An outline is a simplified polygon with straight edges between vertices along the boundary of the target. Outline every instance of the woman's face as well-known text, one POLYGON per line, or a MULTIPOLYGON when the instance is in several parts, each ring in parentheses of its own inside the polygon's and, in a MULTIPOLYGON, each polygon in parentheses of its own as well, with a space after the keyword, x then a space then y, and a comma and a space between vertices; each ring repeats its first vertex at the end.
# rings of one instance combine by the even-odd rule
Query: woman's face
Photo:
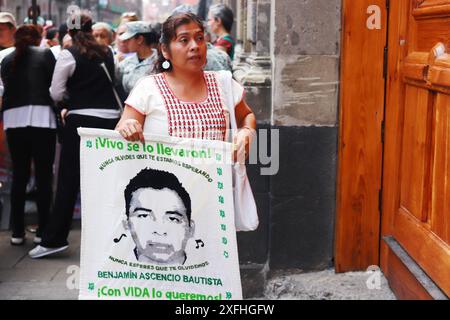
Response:
POLYGON ((139 48, 145 46, 145 40, 143 36, 141 35, 137 35, 139 36, 135 36, 129 39, 124 41, 130 53, 131 52, 138 52, 139 48))
POLYGON ((208 17, 208 23, 209 31, 215 34, 217 34, 219 30, 220 24, 218 20, 213 17, 211 13, 210 13, 208 17))
POLYGON ((139 47, 138 41, 137 41, 136 37, 132 37, 132 38, 123 41, 127 47, 129 52, 137 52, 139 47))
POLYGON ((97 29, 93 30, 93 35, 96 40, 99 44, 108 46, 111 45, 111 37, 109 31, 105 29, 97 29))
POLYGON ((119 52, 126 53, 130 52, 129 50, 126 42, 119 39, 119 38, 122 34, 126 32, 126 25, 122 24, 124 25, 120 25, 117 30, 116 39, 117 48, 119 52))
POLYGON ((179 26, 176 30, 176 36, 170 43, 169 50, 163 47, 163 56, 171 62, 174 70, 185 70, 195 72, 201 71, 206 63, 206 57, 207 47, 203 32, 200 26, 196 22, 192 22, 179 26))

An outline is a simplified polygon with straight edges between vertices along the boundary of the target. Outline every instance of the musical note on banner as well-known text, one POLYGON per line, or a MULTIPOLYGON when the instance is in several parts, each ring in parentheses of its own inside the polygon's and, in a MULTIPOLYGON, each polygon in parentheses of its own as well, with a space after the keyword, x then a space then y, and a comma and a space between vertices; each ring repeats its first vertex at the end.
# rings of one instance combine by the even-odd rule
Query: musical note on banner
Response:
POLYGON ((128 237, 124 234, 122 234, 119 238, 115 238, 114 241, 116 243, 117 243, 121 241, 122 237, 128 237))
POLYGON ((200 243, 202 248, 203 247, 205 246, 204 242, 200 239, 196 240, 195 239, 196 245, 196 249, 199 249, 200 245, 199 245, 200 243))

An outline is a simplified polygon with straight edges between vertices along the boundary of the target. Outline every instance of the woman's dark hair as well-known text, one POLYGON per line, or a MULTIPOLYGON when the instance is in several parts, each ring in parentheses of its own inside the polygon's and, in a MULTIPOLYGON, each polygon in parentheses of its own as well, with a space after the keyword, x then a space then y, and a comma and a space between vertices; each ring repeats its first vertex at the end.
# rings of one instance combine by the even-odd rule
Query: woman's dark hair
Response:
POLYGON ((58 32, 58 29, 54 28, 50 28, 52 29, 48 29, 46 33, 46 39, 49 40, 53 40, 56 36, 58 32))
POLYGON ((60 44, 62 45, 64 36, 68 33, 68 28, 67 23, 63 23, 59 26, 58 33, 58 39, 60 44))
POLYGON ((78 49, 81 55, 85 55, 90 59, 99 59, 104 60, 107 56, 110 49, 106 46, 102 45, 97 42, 92 34, 92 27, 93 23, 91 18, 87 13, 83 13, 77 17, 72 15, 72 20, 71 27, 68 32, 72 39, 74 48, 78 49))
POLYGON ((220 19, 222 23, 223 26, 228 33, 230 33, 232 29, 234 18, 233 11, 227 6, 222 4, 219 4, 211 6, 210 11, 212 16, 216 19, 220 19))
POLYGON ((22 26, 18 28, 14 36, 15 42, 15 56, 12 64, 13 70, 26 55, 30 46, 39 46, 42 39, 41 33, 39 28, 35 25, 28 24, 22 26))
POLYGON ((32 6, 29 7, 27 13, 27 14, 30 19, 34 17, 34 16, 39 17, 41 14, 41 10, 39 5, 36 5, 36 12, 33 11, 34 7, 32 6), (37 16, 36 14, 37 12, 37 16))
POLYGON ((200 27, 202 31, 204 31, 204 27, 202 22, 196 14, 188 12, 182 13, 177 13, 170 16, 162 25, 160 41, 158 48, 158 59, 156 63, 156 68, 157 72, 166 72, 172 70, 172 64, 169 69, 162 69, 162 63, 166 60, 163 55, 161 47, 164 45, 170 51, 170 43, 176 36, 176 29, 182 25, 191 23, 192 22, 196 23, 200 27))

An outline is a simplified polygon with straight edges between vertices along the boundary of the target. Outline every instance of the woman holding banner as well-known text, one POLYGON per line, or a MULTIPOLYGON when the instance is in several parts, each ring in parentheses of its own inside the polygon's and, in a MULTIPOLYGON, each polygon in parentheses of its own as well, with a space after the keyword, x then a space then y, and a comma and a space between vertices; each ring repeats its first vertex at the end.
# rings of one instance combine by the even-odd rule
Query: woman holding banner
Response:
POLYGON ((189 138, 216 140, 225 140, 227 127, 226 110, 233 106, 238 130, 234 138, 237 146, 235 156, 248 155, 250 143, 256 128, 256 120, 252 111, 244 100, 244 90, 242 86, 232 79, 230 72, 203 72, 206 61, 207 44, 204 37, 204 28, 202 23, 196 15, 191 13, 176 13, 168 18, 163 25, 158 54, 157 68, 158 74, 145 77, 139 81, 126 101, 126 106, 121 119, 116 128, 124 138, 131 141, 144 140, 143 133, 189 138))

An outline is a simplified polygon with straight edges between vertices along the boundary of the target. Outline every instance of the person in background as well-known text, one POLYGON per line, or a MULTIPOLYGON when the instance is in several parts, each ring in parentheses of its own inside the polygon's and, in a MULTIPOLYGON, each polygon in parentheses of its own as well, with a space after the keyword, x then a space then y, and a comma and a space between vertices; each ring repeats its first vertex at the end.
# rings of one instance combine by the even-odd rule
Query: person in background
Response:
POLYGON ((230 34, 232 29, 234 17, 232 10, 228 6, 221 4, 210 6, 208 21, 208 25, 211 32, 215 34, 219 38, 215 41, 214 45, 218 48, 226 52, 230 57, 232 61, 234 57, 235 41, 230 34))
MULTIPOLYGON (((207 63, 204 69, 206 71, 218 71, 223 70, 232 72, 232 64, 230 56, 226 52, 216 47, 207 40, 207 63)), ((207 32, 205 32, 206 39, 208 39, 207 32)))
POLYGON ((134 52, 132 55, 121 62, 118 67, 118 80, 122 85, 127 96, 129 94, 139 79, 147 75, 154 73, 154 66, 157 59, 157 47, 160 35, 158 31, 152 28, 149 23, 142 21, 136 21, 126 23, 127 31, 120 36, 120 40, 125 42, 130 51, 134 52))
POLYGON ((103 45, 110 46, 112 45, 114 39, 113 35, 113 31, 112 27, 108 24, 103 22, 98 22, 92 26, 93 34, 94 37, 98 43, 103 45))
POLYGON ((69 248, 67 239, 70 229, 75 205, 80 188, 80 138, 77 132, 78 127, 109 129, 113 130, 120 116, 119 108, 112 89, 112 85, 102 65, 103 63, 114 82, 114 61, 112 51, 107 46, 98 44, 92 34, 92 18, 86 13, 81 13, 79 17, 74 16, 73 20, 80 18, 81 24, 72 23, 73 27, 69 31, 73 43, 71 47, 62 51, 57 60, 50 90, 51 97, 57 103, 69 96, 65 104, 68 108, 61 113, 66 122, 62 134, 62 142, 57 186, 53 210, 47 228, 43 231, 41 244, 29 252, 30 257, 38 258, 59 252, 69 248))
POLYGON ((119 25, 120 24, 123 24, 128 22, 139 21, 139 18, 136 12, 124 12, 121 16, 119 25))
POLYGON ((0 12, 0 63, 1 59, 15 50, 14 43, 15 45, 14 35, 16 31, 17 26, 16 21, 14 17, 11 13, 7 12, 0 12))
POLYGON ((13 166, 13 176, 11 192, 11 222, 12 230, 11 245, 22 245, 25 240, 24 211, 27 183, 30 177, 31 164, 34 163, 34 173, 37 184, 37 203, 39 219, 39 226, 33 242, 37 244, 41 242, 41 234, 47 225, 52 195, 52 178, 56 139, 56 127, 55 116, 52 108, 53 102, 50 96, 49 89, 55 64, 55 58, 49 49, 39 48, 41 37, 40 30, 34 25, 22 25, 15 34, 15 51, 3 59, 1 66, 1 77, 4 84, 3 104, 2 108, 4 125, 13 166))
MULTIPOLYGON (((63 47, 63 40, 64 38, 67 34, 67 23, 62 23, 57 30, 57 35, 55 39, 54 38, 51 44, 53 44, 50 48, 55 57, 55 59, 57 59, 63 47)), ((50 38, 52 35, 53 29, 52 29, 48 32, 50 32, 50 38)), ((47 33, 47 37, 49 36, 47 33)))
MULTIPOLYGON (((15 17, 11 13, 7 12, 0 12, 0 61, 0 65, 5 57, 15 51, 15 40, 14 36, 17 28, 15 17)), ((0 77, 0 108, 2 103, 1 98, 3 95, 4 87, 0 77)))
POLYGON ((119 24, 116 31, 115 46, 114 50, 116 53, 115 60, 116 58, 116 64, 120 62, 133 54, 128 48, 126 44, 121 40, 120 41, 120 36, 127 31, 126 23, 130 22, 139 21, 137 13, 133 12, 124 12, 121 16, 119 24))
POLYGON ((46 35, 45 47, 50 49, 55 57, 56 60, 61 50, 61 46, 59 40, 59 34, 58 29, 54 28, 47 30, 46 35))
POLYGON ((62 45, 62 49, 66 49, 70 48, 73 44, 72 37, 68 34, 66 34, 63 39, 62 45))
POLYGON ((52 28, 46 31, 46 48, 51 48, 59 45, 59 36, 58 31, 56 28, 52 28))
POLYGON ((60 45, 62 45, 64 37, 68 34, 68 30, 67 23, 63 23, 59 26, 58 31, 58 40, 60 45))
POLYGON ((121 40, 120 37, 122 35, 127 31, 126 23, 122 23, 124 24, 119 25, 116 31, 115 46, 114 50, 116 53, 115 57, 116 63, 117 64, 119 63, 128 57, 132 56, 134 52, 130 52, 130 51, 126 42, 121 40))
POLYGON ((34 12, 33 6, 28 7, 27 16, 24 20, 24 24, 34 24, 33 19, 35 15, 36 14, 37 14, 37 24, 43 26, 45 25, 45 20, 42 16, 41 18, 41 10, 39 5, 37 5, 36 8, 36 13, 34 12))

